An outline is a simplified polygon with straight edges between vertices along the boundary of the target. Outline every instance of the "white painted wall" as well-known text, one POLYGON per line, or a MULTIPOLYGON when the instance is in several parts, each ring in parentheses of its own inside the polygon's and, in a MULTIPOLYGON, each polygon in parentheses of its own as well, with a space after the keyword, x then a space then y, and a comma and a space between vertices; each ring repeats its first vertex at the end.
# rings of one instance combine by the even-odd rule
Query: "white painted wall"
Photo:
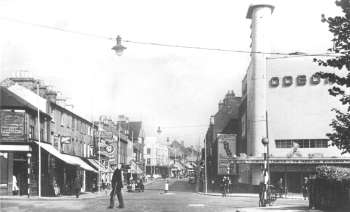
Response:
MULTIPOLYGON (((269 125, 270 151, 273 156, 283 157, 292 150, 281 148, 276 149, 275 144, 275 139, 327 139, 326 133, 332 131, 329 125, 335 114, 330 110, 334 107, 341 107, 340 102, 335 98, 329 95, 328 90, 331 84, 326 84, 322 79, 319 85, 312 85, 308 79, 317 71, 325 69, 312 62, 312 58, 306 57, 298 58, 268 60, 267 84, 267 104, 269 125), (293 76, 293 84, 289 87, 282 87, 281 82, 283 76, 293 76), (295 78, 299 75, 307 75, 307 83, 303 86, 297 86, 295 78), (275 88, 269 86, 269 81, 273 77, 280 77, 280 85, 275 88)), ((326 157, 331 157, 333 156, 340 157, 340 151, 335 147, 327 148, 299 148, 299 150, 306 158, 309 153, 321 153, 326 157)), ((344 156, 349 156, 349 154, 344 156)))
MULTIPOLYGON (((265 87, 266 79, 266 54, 251 53, 251 61, 248 69, 247 78, 247 141, 249 142, 248 147, 248 155, 260 156, 263 152, 263 148, 257 143, 261 143, 261 139, 266 136, 266 118, 265 114, 266 108, 266 91, 265 87)), ((251 37, 252 41, 251 48, 252 52, 270 52, 270 23, 272 11, 272 7, 264 5, 254 5, 249 7, 247 17, 251 19, 251 37)))
POLYGON ((169 152, 168 147, 164 144, 158 141, 159 140, 155 137, 147 137, 145 138, 144 153, 144 157, 146 162, 146 166, 149 166, 149 164, 147 164, 147 159, 150 158, 151 160, 151 166, 156 166, 157 164, 162 166, 166 166, 169 165, 169 152), (151 154, 147 154, 147 149, 150 148, 151 150, 151 154))

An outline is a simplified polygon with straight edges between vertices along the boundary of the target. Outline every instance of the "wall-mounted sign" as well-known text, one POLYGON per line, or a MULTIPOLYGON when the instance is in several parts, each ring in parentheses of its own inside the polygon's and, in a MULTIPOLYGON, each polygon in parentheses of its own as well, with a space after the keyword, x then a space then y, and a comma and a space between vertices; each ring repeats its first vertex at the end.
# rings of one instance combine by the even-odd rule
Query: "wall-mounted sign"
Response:
POLYGON ((299 75, 298 77, 297 75, 296 81, 298 86, 301 86, 306 85, 307 80, 306 75, 299 75))
POLYGON ((24 130, 25 120, 25 113, 21 112, 3 111, 2 109, 0 112, 0 142, 12 141, 15 142, 21 142, 25 141, 25 134, 24 130))
POLYGON ((108 153, 113 153, 114 151, 114 147, 112 145, 108 145, 105 147, 105 151, 108 153))
MULTIPOLYGON (((293 76, 284 76, 281 78, 282 80, 282 86, 285 87, 290 87, 294 82, 293 76)), ((297 86, 305 86, 307 83, 307 79, 306 75, 299 75, 295 78, 295 82, 297 86)), ((309 82, 312 85, 316 85, 320 84, 321 80, 320 76, 319 76, 316 74, 315 74, 310 77, 309 82)), ((279 77, 271 77, 270 81, 269 82, 270 87, 276 88, 277 87, 280 85, 280 79, 279 77)), ((325 78, 324 83, 326 84, 329 82, 325 78)))
POLYGON ((320 83, 320 76, 316 75, 312 75, 314 76, 311 76, 310 80, 311 84, 316 85, 320 83))
POLYGON ((236 169, 231 165, 235 157, 236 151, 236 139, 237 135, 235 134, 219 134, 217 135, 218 145, 218 174, 221 175, 231 175, 236 174, 236 169))
POLYGON ((286 87, 291 86, 293 83, 293 77, 291 76, 284 76, 283 79, 283 86, 286 87))
POLYGON ((277 77, 272 77, 270 81, 270 85, 271 87, 275 87, 279 86, 279 78, 277 77))
POLYGON ((100 131, 100 135, 102 139, 112 139, 113 137, 113 132, 109 131, 100 131))

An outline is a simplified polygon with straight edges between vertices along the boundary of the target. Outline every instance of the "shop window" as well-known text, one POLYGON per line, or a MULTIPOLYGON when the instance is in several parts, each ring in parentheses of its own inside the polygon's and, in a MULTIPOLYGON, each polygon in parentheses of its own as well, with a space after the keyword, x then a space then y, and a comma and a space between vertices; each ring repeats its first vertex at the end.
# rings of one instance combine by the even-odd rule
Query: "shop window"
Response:
POLYGON ((51 111, 50 115, 52 119, 51 120, 52 123, 55 123, 55 111, 52 107, 51 110, 51 111))
POLYGON ((287 139, 283 140, 275 140, 275 141, 276 148, 291 148, 293 147, 293 143, 297 143, 299 146, 299 148, 327 148, 328 146, 328 140, 326 139, 290 139, 292 140, 287 139))
POLYGON ((29 128, 29 137, 30 139, 34 139, 34 134, 35 136, 34 131, 34 126, 31 125, 29 128))

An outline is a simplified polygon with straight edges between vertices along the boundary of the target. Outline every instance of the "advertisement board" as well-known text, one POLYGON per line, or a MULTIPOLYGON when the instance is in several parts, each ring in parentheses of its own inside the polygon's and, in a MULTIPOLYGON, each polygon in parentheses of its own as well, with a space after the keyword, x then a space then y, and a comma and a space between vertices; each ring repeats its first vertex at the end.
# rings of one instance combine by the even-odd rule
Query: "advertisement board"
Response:
POLYGON ((0 142, 6 142, 10 141, 19 142, 24 142, 25 140, 25 113, 23 112, 16 112, 0 110, 0 142))
POLYGON ((235 165, 231 163, 233 160, 235 156, 236 152, 236 139, 237 135, 235 134, 219 134, 217 135, 218 147, 218 174, 221 175, 235 175, 236 173, 236 169, 235 165))

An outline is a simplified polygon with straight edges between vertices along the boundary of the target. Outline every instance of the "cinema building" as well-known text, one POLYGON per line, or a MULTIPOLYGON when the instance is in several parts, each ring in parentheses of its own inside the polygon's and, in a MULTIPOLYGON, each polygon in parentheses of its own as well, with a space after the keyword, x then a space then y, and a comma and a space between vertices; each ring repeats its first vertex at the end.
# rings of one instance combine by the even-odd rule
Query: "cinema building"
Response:
MULTIPOLYGON (((282 177, 284 186, 291 192, 300 192, 303 179, 314 174, 317 166, 322 165, 332 165, 350 167, 350 154, 341 154, 340 150, 333 146, 325 134, 332 131, 330 124, 335 115, 331 108, 341 109, 341 103, 334 97, 329 95, 328 90, 331 86, 327 80, 321 79, 314 74, 319 71, 330 71, 313 63, 313 57, 285 57, 256 53, 252 53, 250 63, 242 83, 242 94, 238 109, 235 101, 231 106, 235 111, 231 114, 239 114, 231 117, 232 121, 226 121, 227 126, 219 126, 221 120, 215 115, 215 121, 209 128, 207 134, 207 149, 209 173, 217 178, 227 175, 231 175, 237 185, 254 189, 262 180, 263 167, 264 161, 263 154, 267 149, 260 141, 265 137, 269 139, 270 181, 273 185, 282 177), (220 148, 216 148, 220 142, 218 134, 227 132, 237 134, 236 138, 229 143, 236 149, 236 155, 232 156, 230 165, 235 167, 227 167, 227 173, 220 173, 220 165, 216 164, 216 170, 212 171, 213 161, 220 160, 220 148), (239 124, 230 126, 229 123, 238 119, 239 124)), ((247 18, 251 19, 251 52, 271 52, 269 47, 270 39, 270 22, 273 16, 274 6, 262 4, 249 6, 247 18)))
MULTIPOLYGON (((238 167, 239 182, 254 185, 258 185, 262 178, 263 155, 265 148, 261 141, 265 136, 269 138, 270 176, 271 183, 275 183, 278 179, 282 178, 285 186, 292 192, 300 192, 303 178, 312 175, 315 171, 316 166, 324 164, 343 166, 350 166, 350 159, 349 154, 341 155, 341 151, 332 146, 325 133, 331 132, 330 124, 335 115, 330 109, 342 107, 337 99, 329 95, 328 90, 330 86, 327 80, 321 79, 314 74, 318 71, 328 71, 312 61, 312 57, 277 58, 269 55, 253 53, 246 75, 242 83, 242 101, 240 110, 241 128, 240 142, 237 146, 238 153, 246 153, 246 158, 238 157, 237 161, 238 167)), ((252 52, 270 52, 269 43, 270 23, 274 7, 270 5, 253 5, 248 8, 247 18, 252 20, 251 28, 252 52)))

